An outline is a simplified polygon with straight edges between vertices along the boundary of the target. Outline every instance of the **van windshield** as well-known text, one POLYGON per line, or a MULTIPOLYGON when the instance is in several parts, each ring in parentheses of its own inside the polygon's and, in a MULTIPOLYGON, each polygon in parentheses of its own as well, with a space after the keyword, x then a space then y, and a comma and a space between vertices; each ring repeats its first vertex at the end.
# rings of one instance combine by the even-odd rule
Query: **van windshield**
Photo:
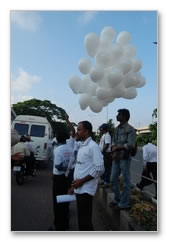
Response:
POLYGON ((14 127, 15 129, 19 134, 20 135, 22 136, 28 134, 28 130, 29 126, 28 124, 24 124, 16 123, 14 127))
POLYGON ((44 137, 45 133, 45 126, 37 125, 32 125, 31 127, 30 136, 37 137, 44 137))

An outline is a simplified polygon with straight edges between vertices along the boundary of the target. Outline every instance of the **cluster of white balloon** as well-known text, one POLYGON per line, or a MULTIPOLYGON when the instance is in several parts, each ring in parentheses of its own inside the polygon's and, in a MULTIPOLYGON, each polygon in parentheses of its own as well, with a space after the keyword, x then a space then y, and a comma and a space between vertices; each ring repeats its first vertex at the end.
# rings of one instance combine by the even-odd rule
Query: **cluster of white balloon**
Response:
POLYGON ((101 33, 100 38, 94 33, 88 33, 84 40, 84 44, 86 49, 89 56, 95 58, 95 65, 91 62, 90 58, 81 58, 79 61, 78 66, 81 73, 85 75, 81 78, 76 75, 72 76, 69 80, 69 85, 72 90, 75 94, 80 94, 79 100, 80 108, 84 111, 88 106, 94 112, 98 112, 102 111, 103 107, 114 101, 116 97, 117 98, 134 99, 137 95, 137 89, 145 85, 146 81, 145 79, 139 71, 142 67, 142 63, 136 56, 136 47, 129 43, 131 38, 130 33, 126 31, 123 31, 119 33, 115 41, 113 41, 115 36, 115 32, 113 28, 108 26, 109 27, 104 27, 101 33))

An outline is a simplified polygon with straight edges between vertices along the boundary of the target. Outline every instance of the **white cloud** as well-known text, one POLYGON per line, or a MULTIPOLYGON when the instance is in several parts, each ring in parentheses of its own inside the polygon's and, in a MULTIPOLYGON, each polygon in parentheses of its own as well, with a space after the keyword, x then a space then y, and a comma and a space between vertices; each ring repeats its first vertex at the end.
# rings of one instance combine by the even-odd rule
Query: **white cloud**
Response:
POLYGON ((11 104, 15 104, 19 102, 21 102, 35 98, 31 96, 11 96, 11 104))
POLYGON ((11 11, 11 23, 15 24, 22 29, 30 31, 36 31, 42 21, 41 17, 40 16, 37 12, 31 11, 11 11))
POLYGON ((79 19, 78 19, 81 24, 86 25, 90 22, 96 17, 97 11, 86 11, 84 12, 80 15, 79 19))
POLYGON ((30 91, 33 85, 33 84, 38 83, 40 81, 40 77, 36 75, 32 75, 26 72, 21 68, 18 71, 18 76, 15 78, 14 78, 12 73, 11 78, 11 88, 12 92, 25 92, 23 93, 30 91))

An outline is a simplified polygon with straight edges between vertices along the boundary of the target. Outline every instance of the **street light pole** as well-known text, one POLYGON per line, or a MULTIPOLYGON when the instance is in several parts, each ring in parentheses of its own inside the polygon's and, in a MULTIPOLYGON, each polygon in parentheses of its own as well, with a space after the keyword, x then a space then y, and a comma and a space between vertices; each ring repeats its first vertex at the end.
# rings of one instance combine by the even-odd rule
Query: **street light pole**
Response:
POLYGON ((108 122, 108 104, 107 106, 107 124, 108 122))

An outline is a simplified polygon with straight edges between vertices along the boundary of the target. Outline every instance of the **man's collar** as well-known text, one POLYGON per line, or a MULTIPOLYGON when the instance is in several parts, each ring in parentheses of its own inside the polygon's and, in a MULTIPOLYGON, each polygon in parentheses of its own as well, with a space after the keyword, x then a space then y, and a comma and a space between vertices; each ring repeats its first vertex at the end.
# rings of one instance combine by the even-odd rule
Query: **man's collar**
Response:
POLYGON ((88 144, 91 140, 93 138, 89 137, 84 141, 82 141, 81 145, 85 145, 84 146, 88 144))
POLYGON ((128 122, 125 123, 121 125, 121 124, 117 125, 119 126, 117 127, 124 128, 127 126, 128 122))

